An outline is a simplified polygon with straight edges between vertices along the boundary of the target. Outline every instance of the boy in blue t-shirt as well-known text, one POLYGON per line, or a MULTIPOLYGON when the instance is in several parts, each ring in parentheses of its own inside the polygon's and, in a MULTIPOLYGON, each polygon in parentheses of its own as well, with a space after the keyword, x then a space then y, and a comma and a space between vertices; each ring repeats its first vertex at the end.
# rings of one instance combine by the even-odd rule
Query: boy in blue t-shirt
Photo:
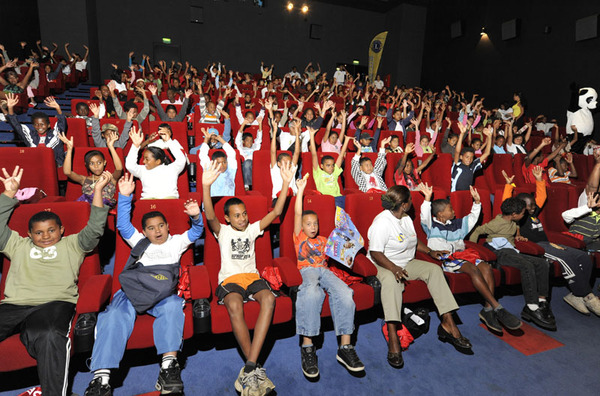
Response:
MULTIPOLYGON (((451 192, 457 191, 468 190, 473 184, 474 174, 477 170, 482 169, 482 165, 490 154, 492 144, 487 144, 485 151, 480 158, 475 158, 475 150, 471 147, 462 147, 464 136, 468 128, 461 123, 457 123, 460 129, 460 135, 454 153, 454 162, 451 169, 451 192)), ((487 126, 483 132, 487 139, 491 138, 493 130, 492 126, 487 126)))

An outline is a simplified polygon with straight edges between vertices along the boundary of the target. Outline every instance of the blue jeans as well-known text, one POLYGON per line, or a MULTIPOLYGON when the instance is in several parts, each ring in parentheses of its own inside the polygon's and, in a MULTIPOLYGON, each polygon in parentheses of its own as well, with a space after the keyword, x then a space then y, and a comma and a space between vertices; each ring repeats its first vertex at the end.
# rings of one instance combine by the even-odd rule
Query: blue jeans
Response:
MULTIPOLYGON (((126 347, 127 342, 133 329, 137 314, 133 306, 123 291, 119 289, 115 294, 111 303, 99 316, 95 331, 95 339, 90 366, 91 370, 118 368, 126 347)), ((176 295, 172 295, 162 300, 147 312, 156 318, 153 324, 153 333, 155 346, 159 355, 169 352, 179 351, 182 345, 183 330, 185 317, 183 310, 184 300, 176 295)))
POLYGON ((342 196, 334 197, 335 201, 335 206, 340 208, 345 209, 345 197, 344 195, 340 195, 342 196))
POLYGON ((303 281, 299 288, 296 301, 296 322, 297 334, 308 337, 318 336, 320 329, 322 308, 326 291, 329 296, 329 302, 336 335, 351 335, 354 331, 354 324, 355 304, 353 300, 353 290, 326 267, 306 267, 300 270, 303 281))
POLYGON ((248 186, 252 185, 252 160, 244 160, 242 163, 242 173, 243 177, 244 185, 248 186))

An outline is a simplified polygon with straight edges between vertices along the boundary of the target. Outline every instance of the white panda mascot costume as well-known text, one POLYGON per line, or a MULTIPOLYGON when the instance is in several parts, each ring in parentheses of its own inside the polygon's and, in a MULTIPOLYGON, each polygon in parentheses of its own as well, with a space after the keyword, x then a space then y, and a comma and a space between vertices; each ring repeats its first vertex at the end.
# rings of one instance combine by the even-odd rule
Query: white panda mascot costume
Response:
POLYGON ((596 110, 598 94, 594 88, 587 87, 577 90, 577 104, 579 109, 575 110, 573 105, 567 112, 567 127, 566 125, 567 140, 571 141, 575 134, 579 135, 576 143, 572 148, 572 152, 576 153, 593 154, 593 149, 588 143, 591 139, 594 128, 594 122, 591 110, 596 110))

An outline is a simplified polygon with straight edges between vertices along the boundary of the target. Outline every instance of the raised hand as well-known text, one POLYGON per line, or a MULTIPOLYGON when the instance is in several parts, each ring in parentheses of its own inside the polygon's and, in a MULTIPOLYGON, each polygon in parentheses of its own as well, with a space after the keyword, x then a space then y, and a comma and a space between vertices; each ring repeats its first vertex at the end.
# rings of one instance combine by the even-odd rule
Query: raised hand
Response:
POLYGON ((95 193, 101 194, 103 189, 112 179, 112 174, 108 171, 104 170, 99 179, 96 183, 94 187, 95 191, 95 193))
POLYGON ((383 148, 390 143, 391 139, 391 136, 389 136, 385 138, 381 141, 380 147, 383 148))
POLYGON ((291 162, 287 162, 281 165, 280 171, 283 182, 288 184, 288 186, 289 186, 294 177, 295 171, 295 167, 294 169, 291 162))
POLYGON ((537 181, 542 181, 543 168, 542 167, 538 165, 539 166, 535 166, 532 170, 532 173, 537 181))
POLYGON ((573 165, 573 158, 572 153, 568 152, 570 153, 567 153, 565 157, 564 157, 566 162, 571 165, 572 163, 573 165))
POLYGON ((408 143, 405 148, 405 155, 407 155, 415 151, 415 144, 413 143, 408 143))
POLYGON ((186 89, 185 92, 185 97, 189 99, 193 93, 194 92, 190 89, 186 89))
POLYGON ((142 132, 137 130, 136 126, 132 126, 129 135, 133 145, 138 148, 139 148, 142 143, 144 139, 142 132))
POLYGON ((215 160, 210 162, 209 168, 204 169, 202 177, 202 186, 209 186, 213 184, 222 172, 220 164, 215 160))
POLYGON ((514 175, 510 177, 508 175, 504 170, 502 170, 502 174, 505 179, 507 185, 508 184, 512 184, 515 176, 514 175))
POLYGON ((296 181, 296 185, 298 189, 299 192, 304 190, 307 184, 307 180, 309 175, 309 173, 306 173, 305 176, 300 179, 297 179, 296 181))
POLYGON ((67 150, 72 150, 74 146, 73 140, 73 136, 70 137, 70 139, 65 136, 67 135, 63 132, 59 132, 58 135, 59 139, 63 142, 63 144, 67 146, 67 150))
POLYGON ((493 127, 490 125, 488 125, 488 126, 484 128, 483 133, 485 136, 490 137, 492 136, 493 132, 493 127))
POLYGON ((470 186, 470 192, 475 203, 480 203, 480 196, 477 190, 477 189, 472 186, 470 186))
POLYGON ((115 142, 118 140, 119 136, 117 133, 111 130, 106 134, 105 133, 106 139, 106 143, 108 147, 113 147, 115 142))
POLYGON ((124 196, 129 196, 134 192, 135 188, 135 184, 133 175, 126 173, 119 179, 118 185, 119 187, 119 193, 124 196))
POLYGON ((99 106, 94 103, 90 103, 89 106, 89 108, 95 118, 99 118, 100 109, 99 106))
POLYGON ((157 93, 157 87, 154 85, 152 84, 148 86, 148 90, 150 91, 151 95, 155 96, 157 93))
POLYGON ((200 209, 199 205, 197 201, 193 199, 188 199, 184 204, 184 213, 191 217, 195 219, 200 215, 200 209))
POLYGON ((2 170, 4 177, 0 177, 0 181, 4 184, 5 189, 4 194, 11 198, 14 198, 20 186, 20 182, 23 174, 23 168, 16 166, 13 171, 12 175, 7 172, 5 168, 2 168, 2 170))
POLYGON ((56 102, 55 98, 51 96, 49 96, 44 100, 44 104, 49 107, 52 108, 59 110, 60 109, 60 105, 56 102))
POLYGON ((12 93, 6 93, 7 106, 10 110, 10 108, 14 108, 19 102, 19 98, 16 94, 12 93))
POLYGON ((547 137, 543 139, 541 143, 542 146, 546 146, 551 144, 552 142, 551 138, 549 137, 547 137))
POLYGON ((419 190, 423 193, 424 196, 426 201, 430 201, 432 197, 433 193, 433 187, 428 185, 427 183, 420 183, 418 186, 419 190))
POLYGON ((134 119, 137 108, 130 108, 126 114, 126 120, 127 122, 131 122, 134 119))

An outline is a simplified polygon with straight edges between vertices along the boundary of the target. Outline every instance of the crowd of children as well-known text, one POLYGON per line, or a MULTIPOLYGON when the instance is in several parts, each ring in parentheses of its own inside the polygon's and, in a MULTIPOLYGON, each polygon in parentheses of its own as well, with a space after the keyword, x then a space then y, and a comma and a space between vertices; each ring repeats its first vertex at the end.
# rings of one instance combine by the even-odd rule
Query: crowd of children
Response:
MULTIPOLYGON (((324 250, 328 239, 319 233, 319 211, 303 211, 303 197, 313 194, 330 195, 341 209, 348 194, 378 194, 384 208, 369 230, 369 258, 376 267, 389 334, 397 334, 404 280, 425 279, 442 319, 437 335, 460 350, 471 350, 471 342, 460 333, 450 314, 458 308, 438 266, 414 259, 417 251, 429 255, 446 273, 465 272, 484 302, 478 318, 494 333, 521 328, 522 322, 496 299, 493 265, 519 269, 525 304, 520 317, 550 331, 558 327, 550 304, 550 262, 559 262, 570 291, 564 300, 580 313, 600 315, 600 301, 589 286, 594 266, 588 252, 600 251, 600 154, 594 154, 596 164, 587 182, 575 184, 579 174, 569 142, 559 136, 557 123, 548 123, 545 116, 529 119, 517 93, 513 107, 486 108, 477 94, 470 101, 448 86, 439 91, 392 86, 337 70, 333 79, 310 63, 301 75, 295 68, 281 77, 262 62, 256 75, 231 70, 219 62, 203 67, 157 60, 154 64, 146 54, 138 64, 131 52, 126 69, 113 64, 111 79, 94 91, 91 102, 78 102, 71 116, 86 120, 86 132, 94 146, 84 157, 85 174, 74 172, 74 140, 64 110, 51 95, 42 99, 57 114, 55 122, 44 112, 33 111, 30 123, 21 123, 14 112, 38 67, 65 74, 71 65, 81 72, 88 58, 67 52, 64 59, 52 65, 56 50, 40 49, 27 57, 26 70, 4 52, 0 69, 0 109, 23 146, 52 148, 57 166, 71 182, 81 185, 80 200, 93 205, 88 227, 75 236, 64 237, 60 219, 48 211, 29 220, 29 238, 21 238, 6 225, 24 172, 17 163, 13 173, 3 169, 4 192, 0 197, 0 251, 13 261, 0 306, 0 341, 16 332, 28 333, 31 320, 46 323, 49 317, 57 318, 49 328, 66 334, 77 299, 77 272, 84 255, 98 244, 109 208, 116 208, 118 233, 132 249, 126 269, 144 268, 157 276, 177 279, 180 256, 203 234, 202 212, 209 232, 214 234, 220 247, 221 264, 214 298, 225 306, 245 362, 233 384, 242 395, 265 395, 276 389, 258 360, 273 316, 276 294, 257 270, 254 242, 274 221, 291 209, 294 217, 293 239, 301 281, 295 301, 296 330, 301 339, 300 367, 307 378, 319 377, 318 360, 313 340, 320 332, 320 315, 326 293, 329 297, 336 336, 341 336, 336 359, 351 372, 365 370, 352 343, 355 308, 352 289, 332 272, 324 250), (143 215, 141 233, 130 222, 133 199, 173 199, 185 196, 179 189, 186 168, 193 170, 197 162, 202 171, 197 183, 203 204, 188 199, 183 212, 192 219, 190 231, 171 236, 166 217, 158 211, 143 215), (572 239, 584 241, 587 251, 552 242, 538 216, 548 199, 546 190, 555 182, 583 189, 578 206, 562 213, 572 239), (503 194, 475 187, 475 180, 500 154, 522 159, 522 187, 535 186, 535 195, 523 192, 512 198, 514 176, 506 176, 503 194), (239 193, 267 195, 273 209, 262 219, 250 224, 248 209, 239 193), (457 219, 448 195, 470 190, 473 203, 468 216, 457 219), (419 220, 427 239, 419 240, 408 213, 412 205, 411 194, 424 194, 419 220), (500 202, 500 215, 482 225, 482 194, 500 202), (252 336, 244 316, 244 302, 257 301, 260 307, 252 336), (524 240, 536 244, 545 254, 536 256, 518 250, 524 240), (223 224, 215 213, 214 202, 225 196, 223 224), (174 132, 182 123, 188 133, 185 141, 176 140, 174 132), (57 272, 37 271, 50 256, 57 272), (485 260, 479 248, 495 254, 496 264, 485 260), (49 290, 45 277, 57 278, 57 287, 49 290), (450 181, 447 186, 431 184, 441 178, 450 181), (264 150, 270 162, 257 160, 264 150), (107 172, 107 159, 114 165, 113 173, 107 172), (295 206, 288 208, 291 196, 296 196, 295 206), (136 195, 134 177, 141 181, 136 195), (436 179, 431 172, 447 172, 436 179), (437 164, 449 160, 449 169, 437 164), (148 129, 155 119, 156 130, 148 129)), ((119 275, 122 286, 99 316, 90 367, 94 373, 85 396, 111 395, 110 371, 118 368, 137 314, 147 313, 155 317, 154 340, 162 361, 156 387, 163 395, 183 391, 177 355, 183 334, 183 302, 172 285, 151 302, 119 275)), ((23 342, 37 361, 44 394, 64 394, 64 351, 34 351, 31 342, 23 342)), ((390 337, 387 361, 395 368, 404 366, 397 338, 390 337)))

